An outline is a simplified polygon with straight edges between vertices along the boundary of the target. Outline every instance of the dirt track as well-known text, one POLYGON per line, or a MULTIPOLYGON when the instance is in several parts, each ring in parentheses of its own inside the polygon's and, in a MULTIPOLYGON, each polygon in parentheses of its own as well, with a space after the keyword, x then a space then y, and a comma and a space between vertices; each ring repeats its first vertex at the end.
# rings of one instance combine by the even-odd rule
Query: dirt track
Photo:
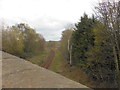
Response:
POLYGON ((53 60, 55 55, 55 51, 52 49, 51 49, 47 57, 46 58, 45 62, 41 65, 43 67, 47 69, 49 68, 53 60))

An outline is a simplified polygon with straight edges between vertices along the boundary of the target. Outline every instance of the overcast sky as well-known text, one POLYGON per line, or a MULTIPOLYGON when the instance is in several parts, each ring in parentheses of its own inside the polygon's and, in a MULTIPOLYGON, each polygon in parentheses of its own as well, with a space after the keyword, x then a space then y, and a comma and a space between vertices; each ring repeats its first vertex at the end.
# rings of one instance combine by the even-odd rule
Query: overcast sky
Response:
POLYGON ((6 24, 9 25, 13 25, 17 23, 25 23, 29 24, 32 28, 36 29, 37 32, 42 34, 46 40, 60 40, 61 34, 62 31, 65 30, 66 26, 70 24, 76 23, 84 13, 84 12, 90 15, 93 13, 92 8, 93 10, 95 4, 97 0, 0 0, 0 20, 6 24))

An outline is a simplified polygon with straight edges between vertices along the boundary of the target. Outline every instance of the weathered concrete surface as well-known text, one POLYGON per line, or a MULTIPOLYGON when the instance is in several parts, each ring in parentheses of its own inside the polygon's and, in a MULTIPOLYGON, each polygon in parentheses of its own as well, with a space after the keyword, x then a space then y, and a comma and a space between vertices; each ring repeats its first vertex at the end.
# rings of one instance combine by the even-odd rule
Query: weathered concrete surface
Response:
POLYGON ((87 87, 74 81, 73 81, 62 76, 53 72, 38 66, 29 62, 12 55, 8 54, 3 52, 2 55, 3 56, 2 59, 2 87, 5 88, 87 88, 87 87))
POLYGON ((0 90, 2 89, 2 52, 0 50, 0 90))

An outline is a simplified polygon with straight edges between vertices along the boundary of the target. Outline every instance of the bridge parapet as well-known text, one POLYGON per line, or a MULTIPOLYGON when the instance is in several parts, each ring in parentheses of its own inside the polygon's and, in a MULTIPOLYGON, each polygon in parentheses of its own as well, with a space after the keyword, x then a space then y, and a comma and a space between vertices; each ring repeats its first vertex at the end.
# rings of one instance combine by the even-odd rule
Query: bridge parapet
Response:
POLYGON ((2 88, 86 88, 90 89, 89 88, 81 84, 64 77, 65 76, 60 75, 56 73, 43 68, 29 62, 25 60, 9 54, 4 52, 2 52, 2 88))

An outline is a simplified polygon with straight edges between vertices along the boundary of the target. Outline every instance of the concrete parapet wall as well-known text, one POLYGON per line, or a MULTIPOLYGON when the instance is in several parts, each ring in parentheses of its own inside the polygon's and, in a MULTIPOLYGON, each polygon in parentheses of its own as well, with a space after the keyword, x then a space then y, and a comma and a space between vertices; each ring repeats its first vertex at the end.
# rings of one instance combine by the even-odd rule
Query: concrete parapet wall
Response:
POLYGON ((90 89, 89 88, 81 84, 64 77, 64 76, 58 74, 48 70, 36 65, 29 62, 23 59, 21 59, 17 57, 4 52, 2 52, 2 87, 5 88, 86 88, 90 89))

